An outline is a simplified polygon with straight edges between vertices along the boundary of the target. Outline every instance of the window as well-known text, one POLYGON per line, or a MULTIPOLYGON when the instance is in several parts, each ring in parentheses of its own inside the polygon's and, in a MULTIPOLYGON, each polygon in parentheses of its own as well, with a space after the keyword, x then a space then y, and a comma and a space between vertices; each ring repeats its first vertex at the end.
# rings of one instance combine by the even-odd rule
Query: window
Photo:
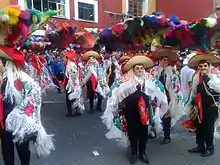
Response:
POLYGON ((48 0, 26 0, 27 6, 27 8, 31 9, 35 9, 40 11, 44 11, 48 10, 48 0))
POLYGON ((61 10, 61 12, 57 15, 64 16, 65 16, 65 0, 48 0, 49 8, 49 9, 54 10, 61 10))
POLYGON ((142 0, 129 0, 128 3, 129 14, 131 14, 133 16, 142 16, 143 12, 142 13, 143 8, 143 4, 142 0))
POLYGON ((93 4, 89 4, 80 2, 78 2, 78 18, 80 19, 92 21, 95 21, 94 15, 96 13, 94 12, 95 8, 93 4))
POLYGON ((98 1, 96 0, 75 0, 74 3, 75 1, 74 7, 75 5, 75 18, 78 20, 82 20, 89 21, 98 22, 98 1))
POLYGON ((69 8, 69 0, 18 0, 21 1, 25 1, 22 3, 27 3, 25 4, 21 4, 22 2, 19 3, 19 5, 24 6, 26 8, 32 9, 36 9, 40 11, 55 10, 61 10, 60 14, 59 12, 58 15, 59 16, 64 16, 68 18, 69 18, 70 13, 69 8))

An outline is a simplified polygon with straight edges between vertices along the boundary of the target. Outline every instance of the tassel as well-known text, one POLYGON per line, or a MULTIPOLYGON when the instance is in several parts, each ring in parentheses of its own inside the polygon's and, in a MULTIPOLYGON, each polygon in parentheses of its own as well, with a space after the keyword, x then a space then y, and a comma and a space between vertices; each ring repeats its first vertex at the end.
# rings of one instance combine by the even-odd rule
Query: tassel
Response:
POLYGON ((92 85, 92 89, 95 94, 96 92, 97 80, 95 76, 93 75, 95 74, 91 74, 90 81, 91 79, 92 85))
POLYGON ((202 98, 200 93, 199 92, 196 96, 196 102, 197 106, 196 104, 198 111, 198 119, 199 123, 201 123, 203 118, 202 113, 202 98))
POLYGON ((144 126, 147 125, 147 124, 149 120, 149 116, 146 110, 146 105, 145 101, 141 95, 141 98, 139 99, 138 106, 139 111, 140 115, 140 118, 141 122, 144 126))

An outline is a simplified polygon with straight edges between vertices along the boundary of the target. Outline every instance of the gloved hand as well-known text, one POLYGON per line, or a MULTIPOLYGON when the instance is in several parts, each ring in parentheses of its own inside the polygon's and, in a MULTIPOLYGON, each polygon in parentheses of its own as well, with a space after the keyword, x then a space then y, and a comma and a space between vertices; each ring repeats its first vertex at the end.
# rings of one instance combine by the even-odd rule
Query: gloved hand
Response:
POLYGON ((150 121, 150 124, 153 128, 155 125, 154 121, 150 121))

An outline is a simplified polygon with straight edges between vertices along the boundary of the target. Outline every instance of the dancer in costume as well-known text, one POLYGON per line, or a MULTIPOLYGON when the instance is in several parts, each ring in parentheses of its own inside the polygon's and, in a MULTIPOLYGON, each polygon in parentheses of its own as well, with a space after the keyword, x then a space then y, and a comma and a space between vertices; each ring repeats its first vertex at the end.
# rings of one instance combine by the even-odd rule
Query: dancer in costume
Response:
POLYGON ((90 113, 93 113, 94 111, 94 102, 95 96, 97 93, 98 101, 97 110, 100 111, 102 111, 101 106, 103 98, 103 97, 100 93, 103 91, 98 91, 97 88, 100 87, 100 77, 99 68, 99 64, 97 60, 98 58, 99 60, 100 56, 97 52, 93 51, 89 51, 85 53, 84 52, 82 59, 87 62, 84 69, 84 73, 82 82, 82 86, 86 86, 83 88, 86 90, 87 90, 87 95, 89 99, 90 109, 90 113), (86 87, 86 89, 84 88, 86 87))
POLYGON ((30 56, 27 62, 28 63, 25 63, 24 71, 31 77, 40 85, 42 93, 46 95, 46 94, 48 90, 56 87, 52 80, 51 76, 47 68, 46 69, 46 64, 47 62, 45 58, 41 55, 34 54, 30 56))
POLYGON ((68 112, 67 115, 68 117, 81 115, 84 111, 85 110, 83 100, 82 93, 82 89, 80 85, 79 74, 79 68, 75 59, 75 51, 71 50, 66 50, 62 52, 66 58, 66 68, 64 82, 64 86, 66 90, 66 103, 68 112))
POLYGON ((4 161, 6 165, 14 165, 14 143, 15 143, 21 163, 23 165, 30 165, 30 155, 29 144, 33 144, 36 148, 38 154, 46 156, 50 154, 51 150, 54 150, 54 146, 52 140, 52 136, 47 134, 44 128, 41 123, 40 111, 41 109, 41 89, 38 83, 35 82, 30 76, 23 72, 21 68, 23 67, 25 61, 25 57, 23 53, 13 48, 8 47, 4 46, 0 46, 1 51, 0 56, 2 59, 4 66, 3 80, 1 85, 1 89, 3 105, 1 109, 1 132, 2 152, 4 161))
POLYGON ((106 134, 107 138, 113 138, 120 139, 123 143, 127 138, 127 134, 129 139, 131 147, 131 152, 130 163, 133 164, 137 161, 138 152, 139 153, 139 157, 144 163, 149 163, 149 160, 146 154, 146 145, 148 137, 148 124, 151 123, 153 124, 153 118, 151 102, 152 97, 157 97, 160 102, 168 106, 167 101, 166 95, 160 92, 160 91, 156 86, 156 84, 146 79, 145 68, 153 67, 153 61, 145 56, 139 55, 133 57, 124 65, 124 69, 127 73, 122 76, 113 86, 112 90, 107 101, 107 106, 105 111, 102 117, 103 121, 106 125, 109 130, 110 131, 106 134))
POLYGON ((220 88, 220 72, 215 68, 212 65, 220 63, 220 58, 208 53, 198 53, 189 60, 188 65, 191 68, 198 70, 193 78, 192 86, 192 90, 190 95, 190 99, 187 103, 185 107, 186 112, 189 116, 190 120, 183 123, 184 126, 190 128, 190 129, 195 128, 196 130, 196 138, 197 148, 189 149, 188 152, 193 153, 201 153, 201 157, 206 157, 214 154, 214 146, 213 142, 215 126, 216 122, 218 118, 218 107, 220 88))
POLYGON ((178 60, 178 55, 170 48, 161 48, 151 53, 151 55, 155 60, 159 60, 159 66, 155 67, 153 72, 154 72, 155 79, 156 78, 164 85, 166 93, 168 99, 169 107, 166 111, 162 112, 159 113, 162 117, 164 136, 164 138, 161 144, 165 144, 170 143, 171 139, 170 134, 171 125, 172 127, 184 114, 183 107, 181 108, 182 104, 182 100, 183 98, 180 87, 180 82, 178 76, 175 71, 175 70, 170 64, 178 60))
POLYGON ((120 74, 120 69, 119 69, 120 67, 117 60, 118 53, 116 52, 111 53, 113 54, 108 55, 108 58, 110 58, 106 60, 107 64, 106 69, 108 70, 106 71, 107 77, 107 82, 110 89, 111 87, 115 81, 115 80, 119 78, 120 74))
POLYGON ((15 48, 19 45, 21 39, 29 34, 30 34, 32 28, 37 27, 43 20, 43 16, 39 11, 33 10, 22 10, 17 6, 8 6, 0 14, 0 56, 4 66, 1 88, 1 94, 2 96, 0 102, 1 106, 0 111, 0 132, 1 144, 3 159, 5 165, 14 165, 14 147, 16 147, 19 158, 22 165, 30 165, 30 154, 29 145, 33 145, 32 149, 36 149, 38 156, 48 156, 54 148, 54 145, 52 139, 52 135, 48 135, 42 125, 40 117, 42 96, 41 95, 41 89, 38 83, 26 73, 22 70, 25 62, 25 55, 20 51, 15 48), (26 13, 24 17, 24 13, 26 13))

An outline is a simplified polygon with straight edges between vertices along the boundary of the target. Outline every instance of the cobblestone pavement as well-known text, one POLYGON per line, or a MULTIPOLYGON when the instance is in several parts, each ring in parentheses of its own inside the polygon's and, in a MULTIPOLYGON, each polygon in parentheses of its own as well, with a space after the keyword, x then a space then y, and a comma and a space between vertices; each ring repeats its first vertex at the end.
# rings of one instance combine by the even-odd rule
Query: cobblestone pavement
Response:
MULTIPOLYGON (((106 139, 104 134, 106 131, 105 127, 101 122, 100 117, 101 113, 89 114, 73 118, 69 118, 65 117, 66 109, 64 102, 65 98, 64 94, 56 94, 52 92, 44 99, 45 103, 42 110, 43 123, 47 131, 54 134, 56 149, 48 158, 37 159, 33 154, 32 159, 32 165, 128 165, 129 163, 127 157, 128 150, 117 145, 118 144, 114 141, 106 139)), ((161 146, 160 143, 161 138, 154 139, 149 141, 147 149, 147 152, 149 156, 151 165, 218 165, 220 161, 220 141, 216 140, 216 150, 215 155, 209 158, 202 158, 198 155, 190 154, 187 153, 187 149, 195 146, 194 135, 181 128, 178 123, 172 130, 172 142, 169 144, 161 146)), ((0 165, 3 165, 2 158, 0 155, 0 165)), ((14 165, 19 165, 17 157, 16 156, 17 164, 14 165)), ((141 165, 142 163, 138 161, 137 165, 141 165)))

